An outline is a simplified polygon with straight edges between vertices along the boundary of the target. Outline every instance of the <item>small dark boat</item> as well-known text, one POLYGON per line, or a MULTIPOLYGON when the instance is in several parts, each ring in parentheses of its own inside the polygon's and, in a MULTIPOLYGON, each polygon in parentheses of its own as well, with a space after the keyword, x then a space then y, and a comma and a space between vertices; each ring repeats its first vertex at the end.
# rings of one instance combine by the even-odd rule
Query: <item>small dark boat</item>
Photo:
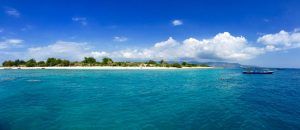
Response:
POLYGON ((243 74, 272 74, 275 72, 267 69, 263 69, 251 68, 253 69, 250 68, 246 69, 244 72, 243 70, 243 74))
POLYGON ((251 71, 243 71, 243 74, 273 74, 275 72, 271 71, 263 71, 259 72, 251 71))

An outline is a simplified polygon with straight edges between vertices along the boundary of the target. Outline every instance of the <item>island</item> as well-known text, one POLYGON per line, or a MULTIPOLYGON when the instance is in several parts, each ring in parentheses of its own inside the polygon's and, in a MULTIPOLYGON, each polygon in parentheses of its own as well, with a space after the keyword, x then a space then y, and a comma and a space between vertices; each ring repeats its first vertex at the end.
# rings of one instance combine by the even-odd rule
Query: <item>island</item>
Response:
POLYGON ((180 62, 168 62, 164 60, 157 61, 153 60, 150 60, 145 62, 119 61, 114 61, 110 58, 107 57, 102 59, 102 61, 98 61, 93 57, 83 57, 85 58, 81 61, 73 61, 57 58, 48 58, 47 60, 43 61, 36 61, 35 59, 31 59, 26 61, 18 59, 16 60, 7 60, 2 63, 2 67, 0 67, 0 69, 175 69, 208 68, 214 68, 205 64, 199 64, 184 62, 186 61, 180 62))

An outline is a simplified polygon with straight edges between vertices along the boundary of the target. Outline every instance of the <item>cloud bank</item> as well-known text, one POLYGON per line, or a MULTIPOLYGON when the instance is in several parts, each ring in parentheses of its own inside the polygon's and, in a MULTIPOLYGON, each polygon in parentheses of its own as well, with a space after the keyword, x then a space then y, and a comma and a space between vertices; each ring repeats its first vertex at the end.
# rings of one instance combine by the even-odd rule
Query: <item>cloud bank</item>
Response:
POLYGON ((261 43, 265 45, 266 45, 266 49, 270 51, 275 51, 291 49, 295 48, 299 48, 300 46, 300 33, 296 28, 294 32, 287 32, 283 30, 277 33, 273 34, 268 34, 258 38, 257 42, 261 43))
POLYGON ((87 47, 87 43, 68 42, 64 41, 58 41, 50 45, 42 47, 38 47, 30 48, 27 50, 26 54, 28 58, 34 58, 38 60, 45 60, 45 59, 50 57, 54 57, 72 60, 80 60, 87 56, 91 56, 91 51, 89 47, 87 47))
POLYGON ((172 61, 190 60, 195 61, 232 61, 237 62, 252 59, 258 56, 271 51, 278 51, 296 48, 300 48, 300 33, 296 31, 292 32, 281 31, 274 34, 267 34, 262 36, 257 39, 257 43, 261 43, 260 47, 256 47, 249 43, 245 37, 241 36, 233 36, 228 32, 220 33, 210 38, 203 39, 189 38, 182 41, 178 41, 170 37, 167 40, 155 43, 151 47, 138 49, 122 49, 109 52, 102 50, 98 50, 86 43, 78 42, 58 41, 52 44, 45 46, 28 48, 24 53, 8 53, 1 50, 6 48, 15 46, 24 42, 19 39, 8 39, 0 42, 0 49, 0 53, 5 54, 10 58, 13 57, 24 59, 34 58, 38 60, 44 60, 50 57, 62 58, 72 60, 81 60, 85 57, 91 56, 100 60, 105 57, 109 57, 115 60, 160 60, 162 59, 172 61), (9 54, 13 54, 13 56, 8 56, 9 54))
POLYGON ((122 50, 109 53, 111 57, 119 59, 138 59, 143 60, 148 59, 161 60, 159 59, 172 60, 230 60, 228 61, 245 60, 250 59, 258 55, 263 53, 263 49, 252 47, 248 44, 247 40, 243 37, 235 37, 227 32, 217 34, 214 38, 206 39, 199 40, 194 38, 190 38, 183 41, 184 42, 179 42, 175 40, 171 37, 165 41, 159 42, 155 44, 152 47, 138 50, 137 49, 133 50, 130 49, 126 50, 122 50))
POLYGON ((225 33, 220 33, 213 37, 212 38, 199 40, 195 38, 189 38, 181 42, 177 41, 171 37, 164 41, 156 43, 151 47, 142 49, 128 49, 120 50, 109 52, 93 50, 93 49, 86 47, 87 43, 68 42, 64 41, 59 41, 53 44, 47 46, 41 47, 29 48, 27 52, 28 57, 31 57, 36 59, 41 60, 45 59, 49 57, 53 57, 64 58, 72 60, 80 60, 87 56, 92 56, 96 58, 100 59, 104 57, 110 57, 114 59, 127 60, 147 60, 149 59, 158 60, 162 59, 167 60, 198 60, 196 61, 205 60, 225 60, 232 61, 245 60, 253 58, 258 55, 264 53, 264 49, 250 46, 246 39, 241 36, 236 37, 227 32, 223 32, 225 33))

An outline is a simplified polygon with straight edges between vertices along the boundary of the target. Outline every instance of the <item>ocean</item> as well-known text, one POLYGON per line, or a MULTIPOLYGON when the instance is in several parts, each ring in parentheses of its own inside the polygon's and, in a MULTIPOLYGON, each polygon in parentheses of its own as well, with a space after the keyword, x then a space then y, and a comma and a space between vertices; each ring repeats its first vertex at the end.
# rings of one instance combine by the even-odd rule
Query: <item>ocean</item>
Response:
POLYGON ((240 69, 189 69, 181 70, 176 70, 0 70, 0 129, 7 130, 11 129, 16 130, 24 130, 93 129, 117 129, 138 130, 142 129, 155 130, 173 130, 177 129, 182 130, 205 129, 209 130, 216 129, 261 129, 272 130, 279 129, 283 130, 292 129, 300 129, 300 70, 294 69, 289 69, 277 70, 273 75, 248 75, 242 74, 240 69))

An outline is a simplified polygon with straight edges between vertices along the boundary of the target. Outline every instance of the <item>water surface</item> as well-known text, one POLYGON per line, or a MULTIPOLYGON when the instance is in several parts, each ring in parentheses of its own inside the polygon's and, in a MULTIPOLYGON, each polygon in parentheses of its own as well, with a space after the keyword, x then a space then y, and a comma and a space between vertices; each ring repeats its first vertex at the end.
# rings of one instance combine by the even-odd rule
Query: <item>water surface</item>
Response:
POLYGON ((280 70, 271 75, 245 75, 241 74, 241 70, 221 69, 214 69, 202 70, 196 69, 194 70, 0 70, 0 129, 109 129, 188 129, 300 129, 300 70, 280 70))

